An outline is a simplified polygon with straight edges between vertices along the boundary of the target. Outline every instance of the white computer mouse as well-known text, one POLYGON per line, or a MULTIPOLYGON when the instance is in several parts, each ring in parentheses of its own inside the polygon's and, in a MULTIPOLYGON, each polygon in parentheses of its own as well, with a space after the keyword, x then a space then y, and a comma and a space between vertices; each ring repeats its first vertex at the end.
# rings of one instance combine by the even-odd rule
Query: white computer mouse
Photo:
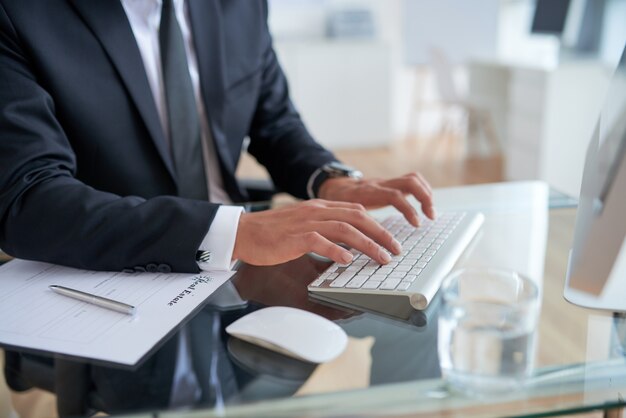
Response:
POLYGON ((233 336, 268 349, 302 360, 315 363, 323 363, 332 360, 341 354, 346 348, 348 339, 344 330, 334 323, 316 314, 299 309, 288 307, 268 307, 250 313, 238 319, 226 328, 226 332, 233 336))

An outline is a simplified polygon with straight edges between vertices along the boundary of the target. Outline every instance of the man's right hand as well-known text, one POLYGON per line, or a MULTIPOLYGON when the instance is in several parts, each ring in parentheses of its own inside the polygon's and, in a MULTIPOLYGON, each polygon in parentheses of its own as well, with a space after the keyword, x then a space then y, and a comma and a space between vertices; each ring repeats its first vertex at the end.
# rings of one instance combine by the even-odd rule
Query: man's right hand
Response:
POLYGON ((352 254, 336 243, 342 243, 363 253, 381 264, 387 264, 391 259, 385 249, 394 254, 401 253, 401 246, 388 231, 372 218, 360 204, 320 200, 316 199, 277 209, 261 212, 241 214, 232 258, 254 265, 271 265, 280 264, 297 258, 309 252, 314 252, 342 264, 347 264, 353 259, 352 254))

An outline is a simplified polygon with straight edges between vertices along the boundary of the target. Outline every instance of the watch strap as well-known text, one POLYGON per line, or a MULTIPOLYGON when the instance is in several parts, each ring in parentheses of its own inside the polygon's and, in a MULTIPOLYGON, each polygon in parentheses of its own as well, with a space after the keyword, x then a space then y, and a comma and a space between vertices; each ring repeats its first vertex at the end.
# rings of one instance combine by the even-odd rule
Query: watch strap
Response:
POLYGON ((362 177, 362 173, 360 171, 344 165, 336 161, 325 164, 316 170, 311 176, 307 184, 307 193, 310 199, 317 198, 319 190, 324 181, 330 178, 337 178, 346 177, 358 179, 362 177))

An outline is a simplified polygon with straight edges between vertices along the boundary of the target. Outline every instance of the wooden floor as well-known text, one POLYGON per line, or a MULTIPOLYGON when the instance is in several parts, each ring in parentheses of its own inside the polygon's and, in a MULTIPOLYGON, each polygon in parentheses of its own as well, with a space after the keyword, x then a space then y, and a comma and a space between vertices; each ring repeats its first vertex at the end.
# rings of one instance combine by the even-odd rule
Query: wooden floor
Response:
MULTIPOLYGON (((426 177, 433 187, 441 187, 502 181, 503 177, 501 155, 495 155, 480 157, 468 157, 464 150, 464 144, 461 139, 450 136, 442 136, 433 138, 409 139, 398 141, 387 147, 361 150, 339 150, 335 151, 336 156, 345 163, 361 170, 367 177, 384 178, 402 175, 414 171, 420 172, 426 177)), ((259 178, 268 177, 266 172, 251 156, 244 154, 238 169, 238 177, 259 178)))

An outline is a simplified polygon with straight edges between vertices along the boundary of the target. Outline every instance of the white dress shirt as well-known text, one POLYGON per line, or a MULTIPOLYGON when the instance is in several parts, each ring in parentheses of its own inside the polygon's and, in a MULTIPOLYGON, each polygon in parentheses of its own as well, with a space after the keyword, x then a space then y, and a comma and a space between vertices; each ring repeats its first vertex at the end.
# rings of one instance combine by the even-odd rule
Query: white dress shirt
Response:
MULTIPOLYGON (((163 82, 158 33, 160 24, 162 0, 121 0, 141 54, 148 80, 166 139, 169 141, 168 121, 163 82)), ((173 0, 177 18, 185 43, 188 65, 200 119, 204 162, 210 201, 217 203, 232 203, 224 189, 221 175, 212 142, 205 107, 201 97, 198 67, 190 28, 188 11, 184 0, 173 0)), ((232 267, 232 257, 239 218, 243 210, 241 207, 222 205, 218 210, 209 230, 198 249, 211 252, 210 261, 197 263, 202 270, 226 270, 232 267)), ((202 392, 196 375, 193 369, 191 350, 189 344, 189 330, 183 326, 180 331, 175 369, 170 397, 170 406, 175 408, 188 407, 198 401, 202 392)), ((215 389, 218 407, 224 401, 218 396, 221 392, 219 379, 212 378, 212 385, 215 389)), ((236 290, 231 286, 226 285, 222 292, 232 293, 234 298, 239 298, 236 290)))
MULTIPOLYGON (((169 141, 168 121, 164 90, 158 33, 160 24, 162 0, 121 0, 141 54, 148 80, 166 139, 169 141)), ((173 0, 177 18, 184 39, 188 65, 200 119, 204 162, 209 190, 210 202, 228 204, 232 202, 224 189, 218 160, 215 154, 206 111, 201 95, 198 66, 190 26, 188 9, 184 0, 173 0)), ((221 205, 207 234, 198 249, 211 252, 210 261, 197 263, 202 270, 227 270, 231 268, 232 258, 239 218, 243 210, 242 207, 221 205)))

